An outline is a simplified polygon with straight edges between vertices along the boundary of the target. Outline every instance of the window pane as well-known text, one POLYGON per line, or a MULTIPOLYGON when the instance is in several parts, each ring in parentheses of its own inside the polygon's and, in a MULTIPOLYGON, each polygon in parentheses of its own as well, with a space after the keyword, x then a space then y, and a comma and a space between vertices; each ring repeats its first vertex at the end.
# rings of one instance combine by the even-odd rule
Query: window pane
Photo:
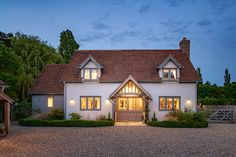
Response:
POLYGON ((91 76, 92 74, 91 79, 97 79, 97 69, 92 69, 91 71, 92 73, 91 76))
POLYGON ((93 109, 93 97, 88 97, 88 109, 93 109))
POLYGON ((90 69, 85 69, 84 72, 84 79, 90 79, 90 69))
POLYGON ((161 97, 160 100, 160 110, 165 110, 165 98, 161 97))
POLYGON ((100 102, 100 97, 95 97, 94 100, 94 109, 101 109, 100 102))
POLYGON ((48 107, 53 107, 53 97, 48 97, 48 107))
POLYGON ((122 110, 127 110, 128 108, 128 104, 127 106, 128 102, 126 98, 120 98, 119 101, 119 108, 117 109, 122 110))
POLYGON ((135 98, 128 98, 129 108, 130 111, 134 111, 135 109, 135 98))
POLYGON ((81 109, 86 109, 86 97, 81 97, 81 109))
POLYGON ((172 98, 167 98, 167 110, 172 110, 172 98))
POLYGON ((143 109, 143 102, 141 98, 136 98, 136 110, 142 111, 143 109))
POLYGON ((173 79, 177 79, 176 74, 176 69, 171 69, 170 72, 170 78, 173 79))
POLYGON ((174 108, 175 110, 179 110, 180 108, 180 102, 179 98, 174 98, 174 108))
POLYGON ((168 79, 169 77, 168 78, 169 73, 169 69, 164 69, 163 72, 163 78, 168 79))

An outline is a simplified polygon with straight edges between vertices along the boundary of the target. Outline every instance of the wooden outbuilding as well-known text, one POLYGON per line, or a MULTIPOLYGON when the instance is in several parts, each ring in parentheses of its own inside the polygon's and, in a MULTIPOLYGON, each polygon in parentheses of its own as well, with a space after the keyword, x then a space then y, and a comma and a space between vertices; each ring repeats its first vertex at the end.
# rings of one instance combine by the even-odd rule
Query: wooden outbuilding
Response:
POLYGON ((8 96, 4 93, 4 89, 6 86, 6 84, 2 81, 0 79, 0 105, 1 105, 5 106, 3 108, 4 113, 3 111, 4 118, 3 116, 4 121, 3 121, 4 123, 3 128, 0 133, 2 132, 3 133, 5 132, 7 134, 9 133, 10 127, 10 107, 13 103, 13 99, 8 96))

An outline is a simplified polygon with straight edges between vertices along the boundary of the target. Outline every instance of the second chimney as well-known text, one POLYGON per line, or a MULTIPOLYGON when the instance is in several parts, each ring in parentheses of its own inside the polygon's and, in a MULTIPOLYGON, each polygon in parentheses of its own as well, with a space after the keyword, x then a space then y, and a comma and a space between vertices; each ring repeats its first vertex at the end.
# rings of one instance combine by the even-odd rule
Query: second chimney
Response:
POLYGON ((186 40, 188 39, 185 37, 180 41, 179 46, 183 54, 184 53, 185 54, 190 58, 190 40, 186 40))

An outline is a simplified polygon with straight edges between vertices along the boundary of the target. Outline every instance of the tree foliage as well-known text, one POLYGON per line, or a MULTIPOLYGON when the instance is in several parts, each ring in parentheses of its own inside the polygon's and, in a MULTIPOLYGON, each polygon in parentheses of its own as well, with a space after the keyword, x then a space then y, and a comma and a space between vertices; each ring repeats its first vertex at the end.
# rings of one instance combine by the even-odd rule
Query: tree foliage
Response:
POLYGON ((76 51, 79 47, 79 45, 75 40, 73 34, 70 30, 67 29, 67 30, 61 32, 60 37, 59 53, 61 54, 63 58, 65 63, 68 63, 75 49, 76 51))
POLYGON ((40 38, 35 36, 27 35, 20 33, 16 33, 14 36, 10 37, 11 45, 10 47, 6 47, 5 45, 1 44, 0 49, 0 80, 2 80, 8 84, 10 88, 8 88, 6 92, 12 97, 13 97, 15 101, 19 101, 20 102, 25 100, 28 101, 29 97, 27 93, 34 83, 39 74, 43 68, 47 64, 62 63, 63 59, 57 51, 53 47, 47 44, 47 42, 40 40, 40 38))
POLYGON ((198 66, 196 70, 196 71, 200 80, 199 79, 199 84, 202 84, 203 82, 201 71, 201 70, 198 66))
POLYGON ((230 84, 231 80, 231 76, 228 69, 226 67, 225 71, 224 80, 224 84, 225 86, 230 84))

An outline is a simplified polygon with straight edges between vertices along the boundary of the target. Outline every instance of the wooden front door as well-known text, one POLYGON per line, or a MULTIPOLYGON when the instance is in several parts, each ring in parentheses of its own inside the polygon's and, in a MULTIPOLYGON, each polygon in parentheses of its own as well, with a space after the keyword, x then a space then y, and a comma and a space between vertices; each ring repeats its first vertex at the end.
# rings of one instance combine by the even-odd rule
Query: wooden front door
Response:
POLYGON ((141 98, 128 98, 120 97, 122 98, 118 98, 118 100, 116 108, 117 117, 117 121, 142 121, 143 119, 143 107, 144 109, 143 99, 141 98))

